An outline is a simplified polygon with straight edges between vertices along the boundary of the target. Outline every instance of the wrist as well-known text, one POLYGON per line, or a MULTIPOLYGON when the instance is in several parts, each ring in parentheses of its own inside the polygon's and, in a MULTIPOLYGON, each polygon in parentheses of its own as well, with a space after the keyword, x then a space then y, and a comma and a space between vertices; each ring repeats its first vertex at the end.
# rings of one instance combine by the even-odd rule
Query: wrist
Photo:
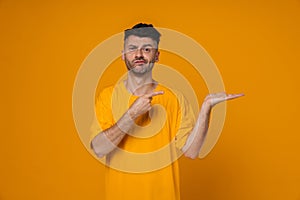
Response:
POLYGON ((201 108, 201 112, 204 114, 210 114, 212 107, 211 103, 208 101, 204 101, 201 108))
POLYGON ((119 119, 117 123, 116 123, 120 130, 124 133, 128 133, 131 129, 134 123, 134 121, 131 117, 128 111, 126 112, 125 112, 123 116, 119 119))
POLYGON ((127 111, 127 113, 131 120, 134 121, 136 119, 136 115, 134 111, 133 110, 129 108, 127 111))

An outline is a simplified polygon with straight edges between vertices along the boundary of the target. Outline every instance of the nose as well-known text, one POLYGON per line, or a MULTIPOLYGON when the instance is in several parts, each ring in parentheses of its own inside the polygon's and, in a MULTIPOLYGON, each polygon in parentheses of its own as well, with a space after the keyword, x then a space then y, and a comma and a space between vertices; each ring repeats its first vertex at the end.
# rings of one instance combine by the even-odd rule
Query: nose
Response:
POLYGON ((143 53, 141 48, 137 49, 136 48, 135 54, 135 58, 143 58, 143 53))

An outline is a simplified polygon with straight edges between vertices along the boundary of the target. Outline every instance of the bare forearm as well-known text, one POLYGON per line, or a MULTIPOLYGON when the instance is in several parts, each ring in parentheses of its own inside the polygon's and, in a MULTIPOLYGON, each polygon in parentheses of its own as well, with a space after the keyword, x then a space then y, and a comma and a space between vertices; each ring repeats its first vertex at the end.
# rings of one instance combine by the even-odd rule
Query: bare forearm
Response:
POLYGON ((185 145, 182 150, 183 150, 185 156, 193 159, 197 158, 198 155, 203 144, 208 130, 209 124, 210 115, 211 111, 211 107, 208 103, 204 102, 202 106, 195 125, 192 131, 189 136, 185 145))
POLYGON ((110 128, 98 134, 91 142, 91 146, 95 153, 98 157, 102 157, 114 150, 128 132, 129 132, 133 125, 136 118, 147 112, 151 109, 151 101, 152 97, 163 94, 163 91, 155 91, 148 94, 141 96, 137 99, 134 102, 123 116, 119 119, 117 123, 110 128))
POLYGON ((229 100, 235 99, 245 95, 243 93, 237 94, 226 94, 225 92, 221 92, 219 93, 215 93, 207 95, 202 106, 195 126, 188 138, 186 143, 182 150, 184 152, 185 156, 195 159, 198 155, 203 144, 208 130, 211 110, 213 107, 219 103, 229 100))
POLYGON ((97 135, 95 136, 91 142, 91 146, 93 150, 98 157, 102 157, 106 155, 116 148, 121 141, 131 128, 134 122, 133 121, 128 114, 128 112, 126 112, 119 120, 116 124, 109 128, 101 132, 97 135))

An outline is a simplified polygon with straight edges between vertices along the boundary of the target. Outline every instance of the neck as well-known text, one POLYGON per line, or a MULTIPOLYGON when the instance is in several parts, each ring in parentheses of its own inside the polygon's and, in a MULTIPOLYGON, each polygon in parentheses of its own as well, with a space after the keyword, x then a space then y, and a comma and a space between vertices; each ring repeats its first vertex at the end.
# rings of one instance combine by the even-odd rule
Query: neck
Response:
POLYGON ((137 76, 133 73, 129 71, 128 73, 127 80, 124 81, 124 83, 128 91, 130 91, 133 95, 140 96, 148 93, 154 90, 157 84, 152 78, 152 73, 151 71, 147 73, 140 76, 137 76))

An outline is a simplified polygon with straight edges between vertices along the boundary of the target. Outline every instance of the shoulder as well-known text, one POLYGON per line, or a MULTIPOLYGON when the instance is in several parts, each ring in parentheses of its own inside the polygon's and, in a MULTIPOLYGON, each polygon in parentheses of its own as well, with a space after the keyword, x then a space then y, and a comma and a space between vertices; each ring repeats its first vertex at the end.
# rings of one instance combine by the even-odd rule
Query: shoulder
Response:
POLYGON ((175 100, 179 102, 180 102, 185 99, 185 98, 181 91, 180 91, 176 89, 171 88, 158 84, 157 89, 156 87, 156 91, 162 90, 163 92, 164 90, 164 95, 162 96, 164 96, 170 100, 175 100))
POLYGON ((158 84, 155 90, 156 91, 164 91, 164 96, 172 97, 176 98, 176 94, 177 92, 173 89, 160 84, 158 84))
POLYGON ((114 87, 113 85, 106 87, 100 91, 99 95, 102 95, 100 96, 105 95, 112 94, 114 87))
POLYGON ((160 90, 164 91, 164 94, 162 95, 157 96, 158 98, 159 103, 166 105, 169 107, 174 107, 171 109, 179 109, 181 106, 186 104, 187 102, 183 94, 179 91, 175 89, 164 86, 159 84, 156 89, 156 91, 160 91, 160 90))
POLYGON ((106 87, 102 89, 97 91, 95 95, 95 98, 96 102, 101 101, 101 102, 109 100, 111 98, 113 91, 114 86, 113 88, 113 86, 109 86, 107 87, 106 87))
POLYGON ((124 85, 125 84, 119 83, 114 84, 116 85, 111 85, 106 87, 96 94, 96 100, 105 101, 111 101, 111 99, 116 99, 118 100, 127 98, 128 94, 128 93, 124 85))

